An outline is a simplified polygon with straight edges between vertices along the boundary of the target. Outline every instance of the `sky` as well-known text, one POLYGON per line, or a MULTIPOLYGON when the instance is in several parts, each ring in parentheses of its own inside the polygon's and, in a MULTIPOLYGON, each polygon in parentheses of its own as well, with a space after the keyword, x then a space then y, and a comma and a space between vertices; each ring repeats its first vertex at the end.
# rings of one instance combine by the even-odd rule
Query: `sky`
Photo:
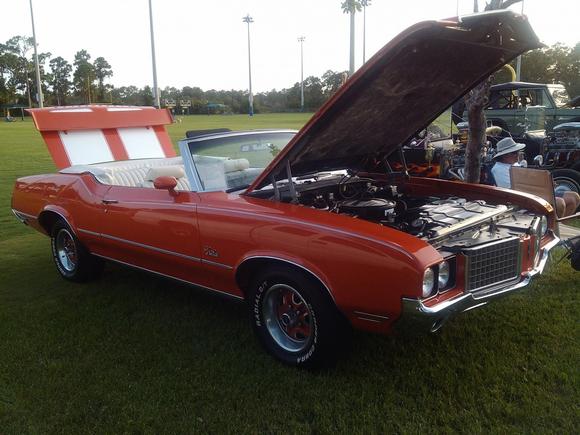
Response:
MULTIPOLYGON (((304 76, 320 76, 329 69, 336 71, 347 70, 349 61, 349 18, 340 9, 341 0, 152 0, 153 8, 158 82, 160 88, 194 86, 204 89, 248 89, 247 25, 241 21, 248 12, 254 19, 251 28, 252 83, 254 92, 290 87, 300 80, 300 45, 296 38, 304 35, 304 76)), ((114 74, 109 82, 116 86, 152 86, 152 75, 148 7, 148 0, 33 0, 37 40, 40 52, 51 52, 53 57, 61 56, 72 63, 76 51, 86 49, 94 58, 102 56, 111 64, 114 74)), ((372 0, 366 15, 366 55, 367 59, 405 28, 419 21, 444 18, 471 13, 474 0, 372 0)), ((524 11, 541 40, 549 45, 559 41, 573 46, 580 41, 578 18, 580 14, 580 0, 525 0, 524 11)), ((28 0, 0 0, 0 41, 4 42, 13 35, 32 35, 28 0)), ((356 68, 362 64, 363 13, 356 14, 356 68)), ((510 8, 521 12, 521 3, 510 8)), ((479 0, 480 8, 484 7, 484 0, 479 0)))

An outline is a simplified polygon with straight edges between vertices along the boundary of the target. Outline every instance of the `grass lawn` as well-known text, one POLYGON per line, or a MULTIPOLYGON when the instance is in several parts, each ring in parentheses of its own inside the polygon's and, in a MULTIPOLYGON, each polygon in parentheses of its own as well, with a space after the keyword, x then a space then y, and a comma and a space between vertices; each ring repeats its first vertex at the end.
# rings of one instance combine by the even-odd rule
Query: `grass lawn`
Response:
MULTIPOLYGON (((355 333, 351 354, 329 371, 314 373, 284 367, 265 353, 252 335, 243 304, 225 302, 218 297, 132 270, 109 264, 101 281, 81 286, 60 280, 51 261, 48 239, 18 223, 10 213, 10 195, 15 177, 54 171, 53 164, 30 121, 0 124, 0 434, 51 433, 313 433, 418 433, 451 432, 488 433, 527 432, 576 433, 580 424, 578 411, 580 379, 579 276, 567 263, 550 264, 547 272, 525 291, 454 319, 435 335, 386 337, 355 333)), ((182 123, 168 127, 174 142, 189 129, 223 127, 237 128, 300 127, 310 115, 288 114, 282 115, 184 117, 182 123)))

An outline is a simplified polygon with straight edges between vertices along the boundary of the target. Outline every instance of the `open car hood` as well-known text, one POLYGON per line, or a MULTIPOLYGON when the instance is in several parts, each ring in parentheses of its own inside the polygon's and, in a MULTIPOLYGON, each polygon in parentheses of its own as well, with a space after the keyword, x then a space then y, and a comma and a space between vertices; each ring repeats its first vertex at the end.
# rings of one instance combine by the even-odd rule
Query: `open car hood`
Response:
POLYGON ((386 45, 351 77, 347 82, 312 118, 254 182, 248 192, 287 177, 287 165, 289 164, 293 177, 316 171, 343 169, 369 169, 369 163, 384 158, 409 140, 452 104, 484 79, 523 52, 542 46, 525 17, 508 10, 502 10, 471 15, 442 21, 428 21, 416 24, 403 32, 386 45))

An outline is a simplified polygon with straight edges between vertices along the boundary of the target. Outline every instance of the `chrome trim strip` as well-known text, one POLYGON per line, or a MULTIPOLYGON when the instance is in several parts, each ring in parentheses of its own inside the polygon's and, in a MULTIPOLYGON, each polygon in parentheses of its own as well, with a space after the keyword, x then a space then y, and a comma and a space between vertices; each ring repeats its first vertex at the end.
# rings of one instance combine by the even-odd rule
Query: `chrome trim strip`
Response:
POLYGON ((37 220, 37 217, 21 211, 15 209, 11 209, 13 214, 15 215, 15 217, 23 223, 25 223, 26 219, 32 219, 37 220))
POLYGON ((79 228, 77 229, 79 233, 83 233, 94 236, 99 237, 102 235, 99 233, 84 229, 80 228, 79 228))
POLYGON ((298 130, 288 129, 278 129, 272 130, 266 129, 264 130, 258 130, 236 131, 226 132, 218 134, 213 134, 209 133, 205 135, 193 138, 185 138, 180 141, 187 142, 187 143, 194 142, 199 142, 204 141, 210 139, 217 139, 235 136, 241 136, 261 134, 289 133, 298 133, 298 130))
POLYGON ((233 269, 233 267, 225 264, 209 260, 203 259, 202 257, 201 262, 205 264, 206 264, 231 270, 233 269))
POLYGON ((359 316, 357 316, 357 319, 371 322, 376 323, 382 323, 382 321, 381 320, 377 320, 370 318, 363 317, 359 316))
POLYGON ((238 300, 244 300, 244 298, 236 295, 219 290, 208 287, 189 281, 149 269, 129 263, 106 256, 95 253, 91 254, 101 258, 121 264, 147 272, 154 274, 190 285, 198 287, 202 289, 217 293, 224 296, 232 298, 238 300))
MULTIPOLYGON (((356 311, 355 309, 354 313, 359 315, 360 316, 368 317, 370 318, 381 319, 376 321, 386 320, 390 320, 388 316, 383 316, 370 313, 363 312, 361 311, 356 311)), ((363 317, 358 317, 361 318, 363 317)))
POLYGON ((528 285, 534 276, 542 273, 549 257, 550 250, 556 246, 560 240, 557 236, 553 235, 554 239, 544 246, 541 259, 536 267, 523 275, 523 277, 519 282, 497 290, 488 292, 480 296, 473 293, 465 293, 453 299, 445 301, 431 307, 426 306, 421 299, 402 298, 402 312, 397 324, 406 323, 419 324, 420 326, 424 324, 429 330, 433 331, 439 328, 446 320, 454 315, 482 306, 493 300, 520 289, 528 285))
POLYGON ((156 247, 124 239, 102 233, 101 232, 101 237, 108 239, 117 241, 125 243, 138 247, 169 255, 173 255, 182 258, 197 262, 201 262, 201 258, 197 257, 189 256, 188 255, 175 252, 156 247))
POLYGON ((233 267, 226 264, 221 263, 197 257, 190 256, 183 254, 148 245, 120 238, 102 233, 98 233, 93 231, 88 230, 79 228, 78 231, 89 235, 100 237, 125 243, 135 246, 151 250, 169 255, 173 255, 182 258, 197 262, 227 269, 232 271, 233 267))
POLYGON ((156 247, 125 239, 113 236, 107 234, 94 232, 89 230, 79 228, 78 231, 91 235, 128 244, 134 246, 142 248, 147 249, 169 255, 177 256, 178 257, 197 262, 201 262, 201 258, 179 253, 156 247))

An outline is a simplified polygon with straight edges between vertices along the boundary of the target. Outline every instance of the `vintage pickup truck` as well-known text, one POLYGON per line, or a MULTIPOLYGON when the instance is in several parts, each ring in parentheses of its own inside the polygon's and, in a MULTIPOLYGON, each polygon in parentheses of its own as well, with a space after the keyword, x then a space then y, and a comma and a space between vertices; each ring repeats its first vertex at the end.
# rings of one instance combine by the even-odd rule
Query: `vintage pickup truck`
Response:
POLYGON ((560 84, 547 84, 516 82, 510 82, 494 85, 490 89, 489 103, 485 111, 486 119, 494 125, 499 126, 514 136, 521 136, 526 132, 531 131, 544 130, 548 132, 552 131, 556 125, 568 122, 580 122, 580 98, 575 98, 571 100, 564 86, 560 84))

